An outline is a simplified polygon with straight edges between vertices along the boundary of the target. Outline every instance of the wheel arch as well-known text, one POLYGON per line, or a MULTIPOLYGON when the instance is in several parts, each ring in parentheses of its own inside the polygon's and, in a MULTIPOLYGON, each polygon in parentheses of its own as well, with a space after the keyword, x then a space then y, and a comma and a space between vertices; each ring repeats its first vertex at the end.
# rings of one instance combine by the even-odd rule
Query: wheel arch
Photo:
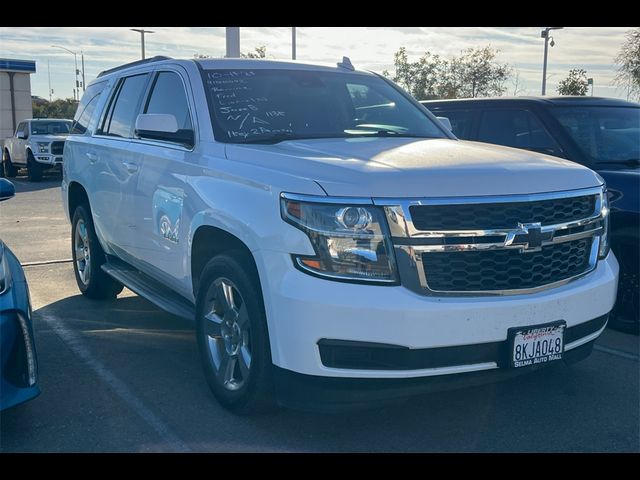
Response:
POLYGON ((68 190, 67 201, 69 216, 70 219, 72 219, 76 208, 85 202, 88 206, 90 210, 91 208, 89 200, 88 195, 84 187, 78 182, 74 181, 69 183, 68 190))
POLYGON ((262 287, 255 257, 249 246, 241 239, 237 236, 221 228, 206 224, 197 227, 191 239, 190 260, 192 286, 194 298, 197 298, 200 276, 207 262, 212 258, 223 253, 231 251, 240 251, 249 263, 251 270, 249 273, 255 278, 262 294, 262 287))

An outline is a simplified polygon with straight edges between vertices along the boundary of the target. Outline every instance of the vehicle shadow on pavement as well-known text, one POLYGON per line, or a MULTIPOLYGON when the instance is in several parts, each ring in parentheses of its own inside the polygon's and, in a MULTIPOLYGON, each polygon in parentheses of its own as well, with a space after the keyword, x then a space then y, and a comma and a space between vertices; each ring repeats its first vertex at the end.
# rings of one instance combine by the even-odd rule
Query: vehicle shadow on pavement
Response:
POLYGON ((20 175, 16 177, 7 179, 14 184, 16 190, 16 194, 29 192, 33 192, 60 187, 62 176, 58 173, 43 173, 43 179, 38 182, 30 182, 26 176, 20 175))
POLYGON ((200 363, 192 323, 163 312, 140 297, 126 293, 114 301, 93 301, 76 294, 34 311, 42 394, 38 399, 2 414, 1 451, 172 451, 171 442, 160 437, 144 419, 153 416, 193 451, 332 451, 339 452, 378 451, 401 452, 482 451, 639 451, 637 362, 626 361, 613 368, 604 354, 596 351, 588 359, 570 367, 560 364, 500 383, 422 395, 384 407, 327 414, 280 409, 272 413, 253 416, 236 416, 221 408, 207 387, 200 363), (129 403, 104 378, 104 371, 118 379, 139 402, 129 403), (77 355, 78 347, 87 350, 88 356, 77 355))

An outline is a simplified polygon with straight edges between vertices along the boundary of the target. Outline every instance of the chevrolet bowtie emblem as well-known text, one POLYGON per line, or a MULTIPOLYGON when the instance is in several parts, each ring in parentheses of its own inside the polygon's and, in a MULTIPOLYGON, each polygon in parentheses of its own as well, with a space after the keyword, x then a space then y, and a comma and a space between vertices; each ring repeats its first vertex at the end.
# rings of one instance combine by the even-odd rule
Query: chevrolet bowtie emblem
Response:
POLYGON ((541 250, 543 240, 550 240, 553 236, 553 232, 542 232, 541 224, 539 222, 535 223, 526 223, 528 224, 519 223, 517 228, 508 232, 504 242, 505 247, 512 246, 520 247, 520 252, 523 253, 536 252, 541 250))

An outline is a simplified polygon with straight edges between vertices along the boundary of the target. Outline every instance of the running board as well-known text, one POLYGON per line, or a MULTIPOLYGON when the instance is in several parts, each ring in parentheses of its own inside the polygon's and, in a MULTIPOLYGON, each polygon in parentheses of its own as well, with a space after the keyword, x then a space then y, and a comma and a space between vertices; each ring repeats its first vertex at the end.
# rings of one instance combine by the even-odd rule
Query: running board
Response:
POLYGON ((170 313, 193 321, 195 317, 195 309, 193 305, 184 298, 157 281, 122 261, 119 260, 109 256, 109 260, 100 267, 109 275, 126 286, 131 290, 153 303, 162 309, 170 313))

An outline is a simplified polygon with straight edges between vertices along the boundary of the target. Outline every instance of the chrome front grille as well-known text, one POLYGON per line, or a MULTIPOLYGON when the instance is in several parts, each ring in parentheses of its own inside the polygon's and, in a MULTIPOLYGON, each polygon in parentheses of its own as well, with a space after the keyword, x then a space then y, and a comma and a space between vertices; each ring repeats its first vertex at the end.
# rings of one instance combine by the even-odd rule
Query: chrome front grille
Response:
POLYGON ((596 267, 603 224, 601 213, 603 198, 602 187, 566 192, 556 192, 547 194, 398 200, 374 199, 374 204, 384 205, 394 245, 399 271, 403 285, 416 292, 427 295, 500 295, 533 292, 561 285, 586 274, 596 267))

